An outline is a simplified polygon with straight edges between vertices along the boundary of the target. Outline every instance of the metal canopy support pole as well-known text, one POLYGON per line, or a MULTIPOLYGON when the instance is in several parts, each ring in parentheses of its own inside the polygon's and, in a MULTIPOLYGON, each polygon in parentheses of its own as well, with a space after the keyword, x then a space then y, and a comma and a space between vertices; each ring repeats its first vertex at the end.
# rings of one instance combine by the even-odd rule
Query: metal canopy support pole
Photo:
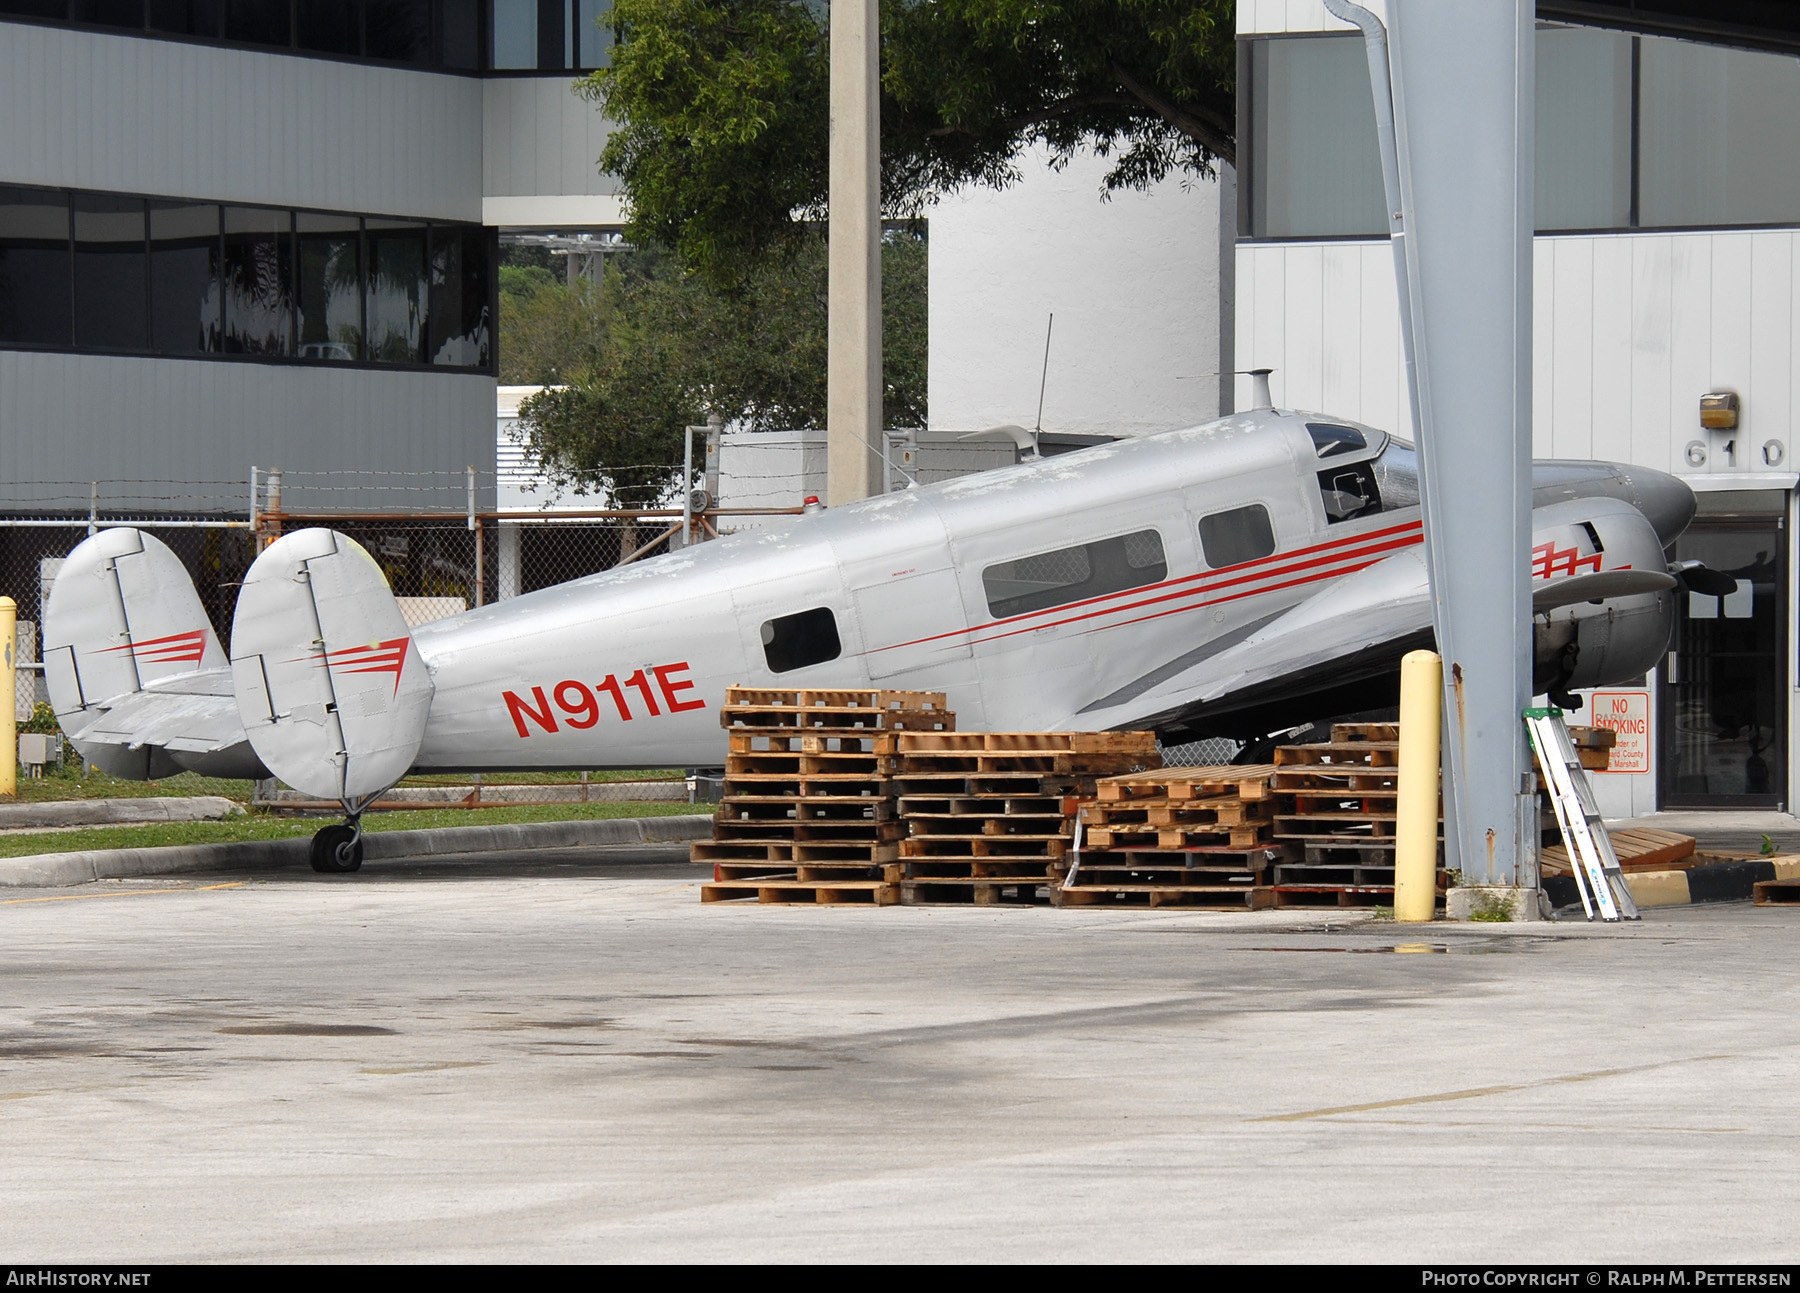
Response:
POLYGON ((830 7, 830 86, 828 312, 828 504, 837 505, 880 493, 875 441, 882 435, 879 102, 879 25, 877 0, 834 0, 830 7))
POLYGON ((1415 400, 1436 630, 1445 665, 1446 765, 1456 819, 1454 858, 1467 883, 1536 886, 1535 806, 1522 712, 1530 701, 1530 457, 1533 192, 1534 8, 1527 0, 1389 0, 1388 15, 1407 291, 1413 346, 1415 400))

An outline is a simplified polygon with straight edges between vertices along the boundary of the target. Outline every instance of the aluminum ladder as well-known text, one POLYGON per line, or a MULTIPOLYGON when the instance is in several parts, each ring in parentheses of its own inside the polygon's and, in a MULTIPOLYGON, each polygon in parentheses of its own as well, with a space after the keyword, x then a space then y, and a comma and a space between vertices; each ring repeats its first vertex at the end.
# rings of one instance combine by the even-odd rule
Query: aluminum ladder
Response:
POLYGON ((1560 708, 1528 708, 1523 713, 1539 764, 1548 786, 1553 807, 1587 918, 1593 920, 1597 911, 1602 921, 1635 920, 1640 916, 1601 819, 1585 769, 1581 767, 1560 708))

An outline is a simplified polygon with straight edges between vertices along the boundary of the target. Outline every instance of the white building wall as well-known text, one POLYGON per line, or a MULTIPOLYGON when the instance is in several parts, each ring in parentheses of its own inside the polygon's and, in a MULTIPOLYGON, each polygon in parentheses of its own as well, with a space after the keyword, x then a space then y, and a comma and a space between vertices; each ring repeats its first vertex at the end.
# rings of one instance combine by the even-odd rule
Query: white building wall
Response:
POLYGON ((481 220, 483 81, 474 78, 5 22, 0 34, 0 182, 475 221, 481 220))
MULTIPOLYGON (((242 483, 246 500, 251 465, 295 472, 356 470, 373 473, 460 472, 471 464, 485 475, 494 462, 495 380, 479 373, 408 372, 0 350, 0 485, 12 500, 39 488, 19 482, 84 482, 98 474, 117 482, 170 482, 167 493, 179 500, 183 483, 242 483), (96 461, 95 446, 105 446, 103 460, 96 461)), ((444 498, 409 491, 386 501, 395 508, 462 506, 462 482, 452 479, 444 498)), ((283 496, 288 507, 329 507, 344 500, 334 496, 307 497, 304 482, 295 476, 283 496)), ((362 507, 381 503, 371 491, 359 500, 362 507)), ((146 486, 132 483, 130 492, 142 496, 146 486)))
POLYGON ((1085 155, 1057 173, 1039 151, 1022 159, 1023 181, 1004 191, 973 187, 944 199, 931 212, 929 401, 932 431, 964 432, 1008 423, 1031 427, 1037 415, 1048 317, 1055 315, 1043 401, 1043 429, 1071 433, 1143 433, 1210 420, 1221 412, 1221 370, 1230 371, 1231 262, 1228 251, 1235 220, 1235 194, 1228 168, 1222 181, 1184 181, 1173 177, 1146 193, 1123 191, 1101 200, 1105 160, 1085 155))
MULTIPOLYGON (((1800 391, 1800 327, 1794 317, 1800 286, 1795 230, 1539 236, 1534 255, 1534 455, 1627 461, 1683 475, 1764 474, 1769 488, 1781 488, 1794 468, 1796 393, 1800 391), (1740 428, 1733 433, 1703 432, 1698 425, 1698 398, 1714 390, 1736 390, 1743 398, 1740 428), (1707 462, 1699 469, 1686 462, 1686 446, 1697 439, 1707 446, 1707 462), (1765 462, 1763 445, 1776 440, 1781 462, 1765 462)), ((1241 368, 1272 367, 1271 389, 1278 405, 1331 412, 1410 436, 1411 418, 1399 338, 1397 291, 1387 242, 1242 243, 1237 249, 1238 309, 1236 351, 1241 368)), ((1238 378, 1238 400, 1249 399, 1249 378, 1238 378)), ((1733 483, 1755 489, 1755 479, 1733 483)))
POLYGON ((483 80, 483 193, 490 196, 547 194, 566 195, 617 195, 618 177, 600 174, 596 161, 610 133, 610 124, 594 103, 575 95, 571 79, 554 77, 497 78, 483 80))

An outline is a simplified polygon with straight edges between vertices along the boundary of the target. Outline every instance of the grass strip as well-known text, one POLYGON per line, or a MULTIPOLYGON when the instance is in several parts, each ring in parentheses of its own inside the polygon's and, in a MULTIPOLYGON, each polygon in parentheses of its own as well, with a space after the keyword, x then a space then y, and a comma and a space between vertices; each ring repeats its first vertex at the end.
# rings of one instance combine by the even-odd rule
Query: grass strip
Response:
MULTIPOLYGON (((67 831, 0 835, 0 858, 118 848, 140 848, 309 837, 331 819, 298 818, 252 813, 225 820, 98 827, 67 831)), ((536 822, 668 816, 710 811, 709 806, 667 802, 617 802, 610 803, 527 805, 479 809, 422 810, 367 814, 362 820, 365 832, 536 822)))

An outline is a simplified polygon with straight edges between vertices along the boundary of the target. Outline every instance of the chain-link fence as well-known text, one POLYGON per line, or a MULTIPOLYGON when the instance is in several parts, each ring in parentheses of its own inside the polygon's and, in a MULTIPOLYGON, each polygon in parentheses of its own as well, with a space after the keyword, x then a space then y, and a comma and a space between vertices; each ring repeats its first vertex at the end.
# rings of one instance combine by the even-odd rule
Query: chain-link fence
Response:
MULTIPOLYGON (((659 554, 683 543, 705 541, 734 526, 796 513, 798 507, 719 509, 705 505, 685 516, 679 508, 581 509, 582 499, 560 498, 552 509, 499 511, 475 505, 496 495, 494 477, 470 473, 264 473, 232 495, 220 483, 90 482, 45 495, 39 485, 29 502, 0 498, 0 594, 13 597, 18 605, 20 677, 15 709, 23 730, 54 734, 36 648, 44 606, 63 560, 88 534, 113 525, 137 525, 159 538, 182 561, 227 652, 239 588, 257 553, 278 536, 303 528, 327 527, 356 539, 381 566, 411 627, 659 554), (409 510, 398 505, 411 500, 436 505, 409 510)), ((689 798, 692 791, 682 770, 408 778, 387 797, 393 807, 435 808, 689 798)), ((278 786, 184 774, 155 783, 122 782, 81 766, 71 749, 63 761, 27 765, 21 799, 215 793, 235 800, 325 810, 278 786)))

